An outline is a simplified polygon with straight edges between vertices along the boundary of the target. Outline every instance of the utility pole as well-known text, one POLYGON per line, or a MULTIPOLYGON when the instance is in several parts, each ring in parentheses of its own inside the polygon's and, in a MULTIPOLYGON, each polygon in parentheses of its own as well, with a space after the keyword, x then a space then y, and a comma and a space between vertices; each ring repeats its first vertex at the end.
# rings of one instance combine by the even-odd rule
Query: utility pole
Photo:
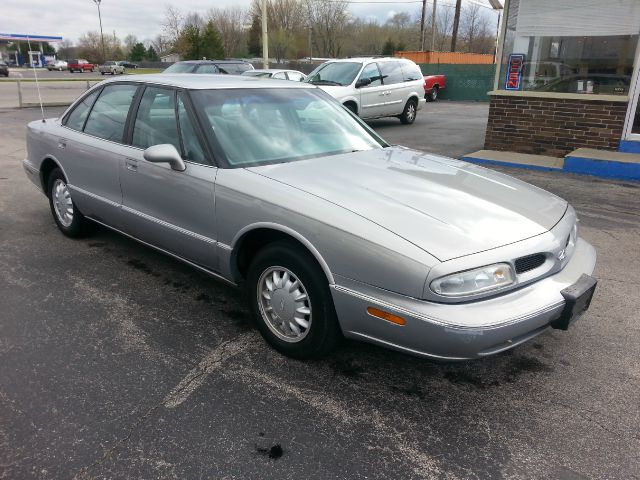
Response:
MULTIPOLYGON (((426 4, 426 0, 423 0, 422 5, 421 25, 420 28, 420 50, 424 52, 425 36, 425 26, 426 4)), ((435 0, 434 3, 435 5, 435 0)))
POLYGON ((102 63, 104 63, 106 59, 105 56, 105 48, 103 32, 102 26, 101 17, 100 5, 102 0, 93 0, 93 2, 97 5, 98 9, 99 16, 100 30, 101 37, 102 53, 102 63))
POLYGON ((437 0, 433 0, 432 22, 432 30, 431 47, 431 51, 435 51, 436 31, 436 16, 437 0))
POLYGON ((264 70, 269 68, 268 48, 268 42, 267 19, 267 7, 266 0, 261 0, 262 20, 262 38, 263 60, 263 66, 264 70))
POLYGON ((461 7, 461 0, 456 0, 453 29, 452 34, 451 47, 451 51, 455 53, 457 39, 461 7))

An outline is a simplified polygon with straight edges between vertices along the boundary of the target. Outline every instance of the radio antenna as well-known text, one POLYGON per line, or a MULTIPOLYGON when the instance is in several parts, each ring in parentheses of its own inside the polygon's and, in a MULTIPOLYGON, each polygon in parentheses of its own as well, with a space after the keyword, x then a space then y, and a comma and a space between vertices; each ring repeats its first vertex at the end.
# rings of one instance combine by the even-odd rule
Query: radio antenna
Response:
POLYGON ((29 51, 29 60, 32 66, 33 71, 35 79, 37 91, 38 95, 42 118, 42 122, 45 123, 45 118, 42 99, 41 96, 41 92, 39 87, 39 83, 37 73, 34 62, 32 61, 31 54, 31 48, 30 39, 27 35, 27 39, 29 51))

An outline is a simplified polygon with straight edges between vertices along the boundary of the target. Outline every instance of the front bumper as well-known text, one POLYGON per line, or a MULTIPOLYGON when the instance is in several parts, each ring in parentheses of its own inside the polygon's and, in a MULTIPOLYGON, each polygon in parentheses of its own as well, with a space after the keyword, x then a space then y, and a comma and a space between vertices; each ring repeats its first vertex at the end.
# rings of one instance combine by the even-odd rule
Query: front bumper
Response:
POLYGON ((596 257, 595 249, 587 242, 580 238, 577 243, 572 258, 560 272, 506 294, 483 300, 460 304, 448 304, 434 303, 404 296, 337 276, 336 285, 332 285, 332 295, 343 332, 348 337, 366 341, 420 356, 450 360, 461 360, 479 358, 512 348, 540 334, 561 316, 566 304, 561 291, 577 282, 583 274, 591 275, 595 267, 596 257), (399 315, 406 320, 406 324, 401 326, 367 314, 369 305, 399 315))

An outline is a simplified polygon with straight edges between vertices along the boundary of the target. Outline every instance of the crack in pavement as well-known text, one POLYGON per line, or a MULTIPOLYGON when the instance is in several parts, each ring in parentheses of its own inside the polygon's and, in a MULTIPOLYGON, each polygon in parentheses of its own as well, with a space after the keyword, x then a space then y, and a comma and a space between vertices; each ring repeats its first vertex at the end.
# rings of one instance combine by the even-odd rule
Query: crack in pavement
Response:
POLYGON ((159 402, 153 405, 130 426, 126 434, 105 451, 102 457, 89 465, 80 469, 72 478, 76 480, 91 478, 89 472, 92 469, 103 464, 113 455, 118 448, 126 443, 137 429, 157 410, 161 407, 174 408, 184 402, 197 388, 201 386, 214 370, 227 360, 247 350, 258 343, 258 336, 253 332, 240 334, 228 340, 222 341, 211 350, 198 364, 195 368, 190 371, 180 383, 159 402))

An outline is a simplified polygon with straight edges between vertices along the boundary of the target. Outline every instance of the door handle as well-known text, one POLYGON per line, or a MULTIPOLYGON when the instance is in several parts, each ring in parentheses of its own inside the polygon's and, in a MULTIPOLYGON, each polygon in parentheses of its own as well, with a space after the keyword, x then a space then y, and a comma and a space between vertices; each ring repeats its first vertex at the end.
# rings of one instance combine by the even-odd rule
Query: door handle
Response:
POLYGON ((57 145, 58 148, 61 149, 65 149, 66 147, 66 139, 59 139, 57 145))
POLYGON ((126 159, 125 161, 125 165, 127 169, 128 170, 134 172, 138 171, 137 170, 137 161, 136 161, 132 159, 126 159))

